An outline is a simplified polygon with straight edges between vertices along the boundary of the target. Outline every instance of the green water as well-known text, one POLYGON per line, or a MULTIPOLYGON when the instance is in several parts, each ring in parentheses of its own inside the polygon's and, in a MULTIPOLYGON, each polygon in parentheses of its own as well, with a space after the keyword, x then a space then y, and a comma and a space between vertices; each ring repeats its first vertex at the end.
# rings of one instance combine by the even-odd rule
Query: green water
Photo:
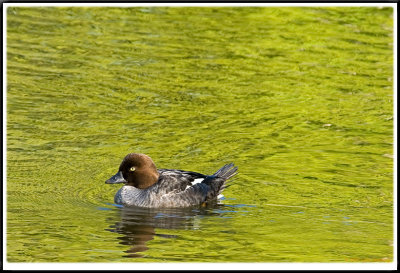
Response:
POLYGON ((195 7, 191 8, 157 7, 114 8, 108 7, 8 7, 7 15, 7 261, 15 262, 391 262, 393 258, 393 9, 369 7, 308 8, 302 7, 195 7), (158 167, 181 169, 211 174, 225 163, 234 162, 239 168, 237 179, 224 191, 225 199, 218 205, 203 208, 158 210, 120 208, 112 202, 119 185, 107 185, 103 182, 116 172, 123 157, 130 152, 144 153, 152 157, 158 167))

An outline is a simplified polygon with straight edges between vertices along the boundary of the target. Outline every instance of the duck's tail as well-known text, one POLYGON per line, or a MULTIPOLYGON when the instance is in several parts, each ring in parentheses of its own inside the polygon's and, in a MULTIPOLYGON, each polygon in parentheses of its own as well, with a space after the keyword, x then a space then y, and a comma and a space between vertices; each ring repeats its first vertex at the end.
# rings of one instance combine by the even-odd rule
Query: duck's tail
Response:
POLYGON ((230 179, 231 178, 235 175, 237 174, 237 172, 238 168, 232 163, 230 163, 225 165, 217 171, 214 175, 215 176, 222 178, 226 180, 230 179))
POLYGON ((210 189, 207 193, 207 200, 213 200, 218 198, 224 189, 228 187, 226 183, 228 179, 232 178, 233 176, 237 174, 237 172, 238 168, 232 163, 228 164, 227 164, 221 168, 213 175, 206 178, 202 183, 207 184, 210 188, 210 189))

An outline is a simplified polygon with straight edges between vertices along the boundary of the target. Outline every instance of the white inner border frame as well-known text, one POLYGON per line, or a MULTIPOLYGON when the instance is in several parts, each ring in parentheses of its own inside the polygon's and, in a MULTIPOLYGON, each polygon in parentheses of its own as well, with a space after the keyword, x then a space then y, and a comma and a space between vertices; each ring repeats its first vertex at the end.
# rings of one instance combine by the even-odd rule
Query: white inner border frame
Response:
POLYGON ((8 270, 152 270, 156 269, 161 270, 273 270, 387 270, 397 270, 397 150, 397 33, 397 3, 183 3, 144 3, 3 3, 3 148, 3 248, 3 269, 8 270), (393 99, 394 103, 393 114, 394 139, 393 148, 394 165, 393 198, 394 203, 393 220, 393 228, 394 232, 393 243, 393 262, 387 263, 380 262, 368 263, 265 263, 148 263, 134 263, 132 262, 122 263, 7 263, 6 222, 7 203, 6 186, 7 168, 6 164, 7 160, 6 156, 7 116, 6 106, 7 106, 6 90, 7 84, 6 57, 7 39, 7 7, 38 7, 40 6, 71 7, 142 7, 147 6, 194 7, 363 7, 367 6, 374 7, 393 7, 393 52, 394 56, 393 69, 393 99))

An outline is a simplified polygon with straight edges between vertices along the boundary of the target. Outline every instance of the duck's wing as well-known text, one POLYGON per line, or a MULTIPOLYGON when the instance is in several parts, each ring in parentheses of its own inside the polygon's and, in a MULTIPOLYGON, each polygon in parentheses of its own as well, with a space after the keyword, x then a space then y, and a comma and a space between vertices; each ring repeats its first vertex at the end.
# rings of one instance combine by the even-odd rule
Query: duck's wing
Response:
POLYGON ((158 189, 163 191, 166 193, 173 192, 177 193, 185 190, 190 187, 202 182, 207 176, 206 175, 195 172, 171 169, 158 169, 159 174, 158 189))
POLYGON ((185 206, 198 205, 211 200, 217 199, 218 196, 227 186, 225 182, 237 173, 237 168, 232 164, 227 164, 220 169, 213 175, 204 175, 199 173, 187 171, 167 169, 160 169, 159 174, 160 172, 159 181, 153 186, 157 187, 157 191, 163 200, 162 202, 169 206, 185 206))
POLYGON ((226 181, 226 177, 221 177, 213 175, 208 176, 199 173, 179 170, 162 169, 158 171, 160 172, 159 180, 157 184, 157 191, 160 195, 163 203, 167 206, 174 206, 183 207, 201 204, 210 200, 216 199, 218 195, 225 187, 224 182, 226 181))
POLYGON ((167 192, 161 195, 161 202, 167 206, 176 207, 185 207, 199 205, 205 202, 216 199, 218 194, 221 190, 221 186, 222 186, 225 180, 221 178, 213 176, 206 176, 201 182, 197 183, 187 186, 184 190, 180 189, 167 192))

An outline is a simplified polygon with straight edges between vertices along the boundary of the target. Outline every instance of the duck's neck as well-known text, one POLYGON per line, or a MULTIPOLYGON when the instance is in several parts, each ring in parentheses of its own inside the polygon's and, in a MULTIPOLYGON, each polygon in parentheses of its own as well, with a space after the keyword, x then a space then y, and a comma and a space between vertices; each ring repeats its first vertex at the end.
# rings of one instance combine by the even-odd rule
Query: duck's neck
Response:
POLYGON ((138 171, 133 175, 133 179, 127 184, 135 187, 139 189, 145 189, 150 187, 156 183, 158 182, 159 176, 158 172, 156 170, 151 172, 147 171, 144 172, 138 171))

